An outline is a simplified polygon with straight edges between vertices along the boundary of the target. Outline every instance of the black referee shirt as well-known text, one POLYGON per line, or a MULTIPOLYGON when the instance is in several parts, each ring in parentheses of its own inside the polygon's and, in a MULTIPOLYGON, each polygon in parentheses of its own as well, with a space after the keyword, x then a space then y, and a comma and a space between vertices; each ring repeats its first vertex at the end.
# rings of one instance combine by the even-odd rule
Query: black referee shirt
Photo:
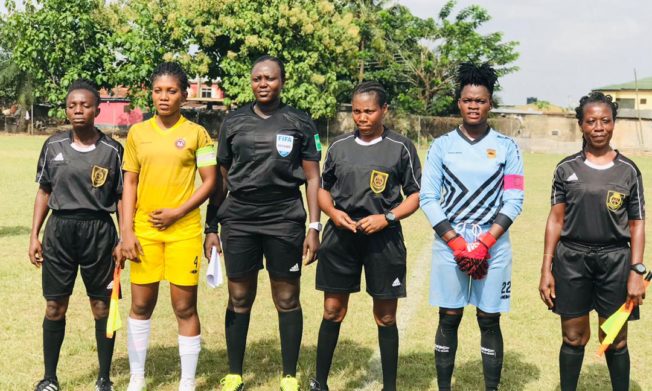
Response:
POLYGON ((344 211, 353 219, 360 219, 372 214, 383 214, 398 206, 402 201, 401 189, 406 197, 420 190, 421 166, 414 144, 408 139, 386 128, 381 141, 370 145, 361 145, 356 132, 343 135, 336 138, 329 147, 323 169, 321 187, 330 192, 336 207, 344 211))
POLYGON ((227 182, 229 192, 236 198, 253 202, 269 202, 299 197, 299 187, 306 181, 302 166, 302 160, 317 161, 321 160, 321 146, 315 125, 308 115, 302 111, 283 105, 268 118, 262 118, 253 111, 253 103, 240 108, 226 117, 219 134, 218 155, 218 163, 229 167, 227 182))
POLYGON ((554 175, 551 199, 551 204, 565 203, 565 215, 561 238, 591 244, 608 244, 630 240, 629 220, 643 220, 645 216, 645 202, 641 174, 635 163, 616 151, 617 155, 611 166, 597 167, 590 164, 582 151, 567 157, 558 164, 554 175))
POLYGON ((122 164, 123 148, 120 143, 106 136, 101 132, 94 149, 86 152, 80 152, 72 147, 72 132, 62 132, 49 137, 43 145, 38 162, 36 180, 42 188, 50 192, 48 207, 56 211, 71 211, 80 210, 114 212, 123 189, 122 164))

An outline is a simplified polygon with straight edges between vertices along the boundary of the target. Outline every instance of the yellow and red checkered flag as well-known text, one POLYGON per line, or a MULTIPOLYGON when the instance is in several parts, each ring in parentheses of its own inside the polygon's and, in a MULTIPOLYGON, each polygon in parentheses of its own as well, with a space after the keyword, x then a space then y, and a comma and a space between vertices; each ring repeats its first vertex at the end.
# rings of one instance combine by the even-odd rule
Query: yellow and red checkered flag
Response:
POLYGON ((110 301, 109 313, 107 321, 106 332, 106 338, 113 338, 115 331, 121 328, 122 324, 119 311, 120 280, 121 272, 122 270, 119 264, 115 266, 112 293, 110 301))

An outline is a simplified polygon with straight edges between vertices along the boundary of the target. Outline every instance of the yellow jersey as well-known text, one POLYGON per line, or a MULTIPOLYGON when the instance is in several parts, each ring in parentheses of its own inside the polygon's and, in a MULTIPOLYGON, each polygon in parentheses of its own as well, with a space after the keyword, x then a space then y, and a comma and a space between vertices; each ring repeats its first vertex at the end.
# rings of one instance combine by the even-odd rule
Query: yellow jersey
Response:
POLYGON ((128 134, 123 166, 124 171, 139 173, 134 231, 139 238, 161 241, 172 241, 183 240, 202 234, 199 208, 193 210, 162 232, 155 228, 148 221, 150 213, 158 209, 179 207, 191 197, 195 190, 195 177, 197 168, 217 165, 215 144, 205 128, 186 119, 182 116, 174 126, 166 130, 158 126, 155 116, 149 120, 133 125, 128 134))

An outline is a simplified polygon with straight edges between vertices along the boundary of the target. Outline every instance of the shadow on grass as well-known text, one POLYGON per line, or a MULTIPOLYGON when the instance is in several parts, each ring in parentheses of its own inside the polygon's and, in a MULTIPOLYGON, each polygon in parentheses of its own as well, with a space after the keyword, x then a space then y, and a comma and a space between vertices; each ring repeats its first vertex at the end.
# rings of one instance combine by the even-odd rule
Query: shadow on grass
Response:
POLYGON ((431 389, 431 385, 435 381, 436 375, 434 360, 434 353, 430 352, 415 352, 413 353, 400 355, 398 367, 397 382, 398 389, 403 390, 408 390, 421 391, 431 389))
MULTIPOLYGON (((244 379, 247 384, 247 388, 260 386, 276 379, 280 381, 282 369, 282 363, 279 343, 278 339, 265 339, 248 344, 244 364, 244 379)), ((146 367, 146 376, 148 380, 148 389, 156 389, 163 384, 177 384, 180 373, 178 349, 176 346, 156 346, 149 348, 146 367)), ((365 378, 367 364, 372 354, 372 350, 349 340, 343 339, 338 344, 331 372, 344 372, 344 375, 354 387, 363 383, 365 378)), ((197 369, 197 377, 204 377, 204 383, 197 388, 198 391, 215 390, 219 384, 219 380, 228 373, 227 355, 225 348, 214 349, 210 346, 203 345, 197 369)), ((316 346, 302 346, 298 371, 298 375, 302 383, 302 387, 307 388, 309 379, 314 376, 316 346)), ((129 365, 127 356, 113 360, 113 373, 129 374, 129 365)), ((116 389, 122 389, 127 387, 128 375, 125 380, 116 382, 116 389)), ((95 377, 96 373, 84 375, 84 378, 95 377)))
MULTIPOLYGON (((509 390, 520 391, 525 389, 528 383, 538 380, 540 376, 540 369, 535 365, 527 363, 522 360, 523 355, 519 353, 509 352, 505 353, 501 381, 501 390, 509 390)), ((480 390, 484 389, 484 383, 482 363, 481 358, 456 366, 454 374, 455 382, 455 389, 462 390, 480 390)))
MULTIPOLYGON (((578 384, 578 391, 610 391, 612 390, 610 378, 606 363, 602 364, 593 364, 583 367, 578 384)), ((630 391, 643 391, 640 385, 634 381, 630 380, 630 391)), ((555 390, 557 391, 561 390, 560 386, 558 385, 555 390)))
POLYGON ((1 227, 0 228, 0 237, 11 236, 25 235, 30 233, 31 231, 30 227, 26 226, 3 226, 1 227))

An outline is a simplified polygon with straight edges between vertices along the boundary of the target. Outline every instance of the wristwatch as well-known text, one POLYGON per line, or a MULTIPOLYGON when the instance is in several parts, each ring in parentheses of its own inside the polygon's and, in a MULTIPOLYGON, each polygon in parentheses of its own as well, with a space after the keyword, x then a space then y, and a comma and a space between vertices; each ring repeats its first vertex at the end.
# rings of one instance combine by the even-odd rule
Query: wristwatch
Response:
POLYGON ((321 232, 322 228, 323 228, 321 223, 319 222, 312 222, 310 223, 309 224, 309 229, 313 229, 317 231, 317 232, 321 232))
POLYGON ((632 271, 640 275, 644 275, 646 272, 646 268, 644 264, 642 263, 635 263, 630 266, 631 271, 632 271))
POLYGON ((396 218, 392 211, 388 211, 390 212, 385 213, 384 217, 390 225, 396 222, 396 218))

